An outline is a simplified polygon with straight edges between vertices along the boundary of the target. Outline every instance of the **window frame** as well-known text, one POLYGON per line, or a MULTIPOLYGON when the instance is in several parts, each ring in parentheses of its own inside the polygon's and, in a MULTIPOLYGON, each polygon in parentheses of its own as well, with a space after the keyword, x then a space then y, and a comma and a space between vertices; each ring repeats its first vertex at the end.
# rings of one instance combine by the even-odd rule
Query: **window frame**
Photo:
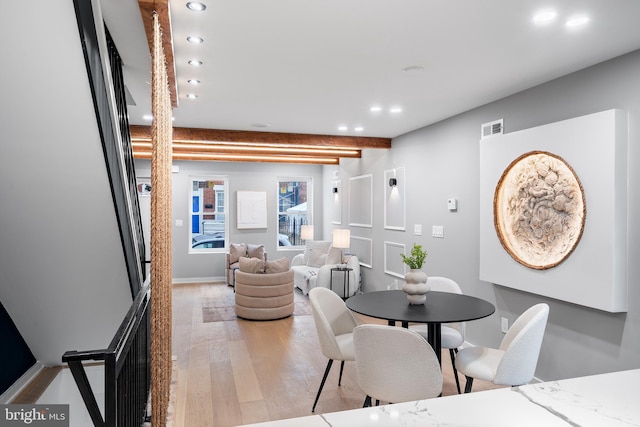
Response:
MULTIPOLYGON (((188 254, 195 254, 227 253, 229 245, 229 230, 230 226, 229 221, 230 216, 229 209, 229 175, 189 175, 188 204, 188 225, 189 229, 188 236, 188 254), (193 222, 194 215, 223 215, 224 219, 224 244, 222 247, 206 248, 193 248, 193 240, 194 236, 205 234, 203 228, 201 233, 193 233, 193 222), (194 182, 208 181, 222 181, 223 202, 222 211, 220 211, 220 201, 218 197, 215 197, 212 212, 204 212, 204 207, 205 203, 201 192, 199 202, 199 211, 194 211, 194 182)), ((214 185, 213 190, 215 196, 219 195, 221 190, 217 190, 214 185)), ((204 217, 198 221, 204 221, 204 217)))
POLYGON ((281 197, 280 195, 281 183, 286 182, 305 182, 307 187, 306 192, 306 201, 307 205, 306 216, 306 224, 313 225, 313 186, 314 184, 313 177, 309 176, 277 176, 276 191, 276 239, 275 244, 278 251, 297 250, 304 249, 304 242, 300 241, 300 244, 295 245, 293 241, 291 246, 280 246, 280 219, 281 215, 295 215, 290 213, 280 211, 280 203, 281 197))

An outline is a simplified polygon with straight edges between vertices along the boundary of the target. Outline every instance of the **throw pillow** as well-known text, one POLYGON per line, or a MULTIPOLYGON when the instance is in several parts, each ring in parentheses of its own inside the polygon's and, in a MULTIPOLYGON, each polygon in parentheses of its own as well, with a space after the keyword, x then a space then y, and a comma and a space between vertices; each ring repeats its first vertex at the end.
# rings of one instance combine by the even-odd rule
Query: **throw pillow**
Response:
POLYGON ((331 247, 327 253, 326 264, 341 264, 342 262, 342 249, 333 247, 331 247))
POLYGON ((239 261, 239 268, 241 272, 255 274, 264 273, 265 269, 264 261, 260 259, 256 258, 252 258, 242 257, 239 261))
POLYGON ((247 256, 254 258, 258 258, 264 261, 264 245, 262 244, 257 245, 253 244, 247 244, 247 256))
POLYGON ((315 248, 311 248, 309 252, 309 258, 306 266, 315 267, 322 267, 326 262, 327 256, 327 252, 322 252, 315 248))
POLYGON ((310 251, 313 249, 322 253, 326 254, 331 246, 331 241, 325 241, 309 240, 305 242, 304 258, 304 262, 308 265, 310 255, 310 251))
POLYGON ((290 261, 288 257, 283 257, 276 260, 270 261, 265 262, 265 273, 270 274, 279 273, 289 271, 290 267, 290 261))
POLYGON ((246 245, 242 243, 240 244, 230 243, 230 264, 232 264, 236 262, 238 262, 241 257, 245 257, 247 254, 247 249, 246 245))

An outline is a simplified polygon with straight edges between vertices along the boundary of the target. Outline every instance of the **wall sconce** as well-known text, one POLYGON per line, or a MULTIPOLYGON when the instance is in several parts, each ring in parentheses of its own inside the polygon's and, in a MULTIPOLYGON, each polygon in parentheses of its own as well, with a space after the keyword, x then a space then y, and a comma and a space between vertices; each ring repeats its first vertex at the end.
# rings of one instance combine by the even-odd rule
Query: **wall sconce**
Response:
POLYGON ((332 190, 333 193, 336 194, 338 193, 338 189, 337 187, 333 187, 332 190))
POLYGON ((389 181, 389 186, 392 187, 396 187, 397 185, 397 179, 395 178, 390 178, 389 181))

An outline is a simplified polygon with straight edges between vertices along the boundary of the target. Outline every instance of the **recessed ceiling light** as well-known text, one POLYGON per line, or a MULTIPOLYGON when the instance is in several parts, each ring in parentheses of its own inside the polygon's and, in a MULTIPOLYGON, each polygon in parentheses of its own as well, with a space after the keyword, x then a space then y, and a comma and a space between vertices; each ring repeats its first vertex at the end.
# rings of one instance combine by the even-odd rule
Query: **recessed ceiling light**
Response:
POLYGON ((341 131, 347 131, 348 129, 348 127, 344 125, 342 125, 338 127, 338 130, 341 131))
POLYGON ((204 40, 202 37, 194 36, 189 36, 188 38, 187 36, 187 41, 194 44, 200 44, 204 42, 204 40))
POLYGON ((185 96, 189 99, 196 99, 198 96, 196 94, 190 93, 191 94, 188 94, 185 96))
POLYGON ((548 9, 538 11, 533 17, 532 20, 534 24, 539 25, 546 25, 551 23, 555 20, 557 16, 557 12, 554 10, 548 9))
POLYGON ((577 15, 570 18, 566 21, 565 26, 568 28, 575 28, 583 26, 590 22, 590 18, 588 16, 584 15, 577 15))
POLYGON ((414 65, 412 66, 408 66, 402 69, 402 71, 406 73, 411 72, 417 72, 424 71, 424 67, 418 65, 414 65))
POLYGON ((270 124, 266 123, 253 123, 251 126, 258 128, 267 128, 271 126, 270 124))
POLYGON ((361 132, 365 129, 361 126, 358 126, 354 128, 354 131, 357 132, 361 132))
POLYGON ((389 110, 390 113, 398 113, 402 112, 402 108, 400 107, 391 107, 389 110))
POLYGON ((199 60, 193 59, 188 61, 188 64, 194 66, 199 66, 203 65, 203 62, 199 60))
POLYGON ((194 79, 191 79, 187 80, 188 83, 192 85, 196 85, 200 84, 200 80, 194 79))
POLYGON ((371 112, 380 112, 382 109, 382 107, 377 105, 373 105, 375 106, 371 106, 370 109, 371 112))
POLYGON ((206 5, 202 4, 204 3, 196 2, 187 2, 186 5, 187 8, 193 11, 197 11, 198 12, 203 11, 206 9, 206 5))

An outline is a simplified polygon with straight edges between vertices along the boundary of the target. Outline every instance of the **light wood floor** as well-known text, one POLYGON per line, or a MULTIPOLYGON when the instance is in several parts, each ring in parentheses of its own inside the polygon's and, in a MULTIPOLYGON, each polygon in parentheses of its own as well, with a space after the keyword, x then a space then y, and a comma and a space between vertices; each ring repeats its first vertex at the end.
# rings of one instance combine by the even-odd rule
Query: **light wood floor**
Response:
MULTIPOLYGON (((224 427, 287 418, 311 415, 311 408, 327 362, 320 350, 312 315, 296 315, 281 320, 261 322, 238 320, 203 323, 201 300, 220 291, 232 293, 233 289, 223 284, 183 284, 173 286, 173 353, 175 358, 173 375, 174 389, 172 408, 175 427, 215 426, 224 427)), ((354 362, 346 362, 341 387, 337 386, 339 365, 336 361, 316 408, 316 414, 352 409, 361 407, 365 396, 357 385, 354 362)), ((443 360, 444 383, 443 396, 456 394, 448 351, 444 351, 443 360)), ((496 387, 492 384, 475 381, 474 392, 496 387)), ((373 319, 359 318, 362 322, 381 323, 373 319)))

